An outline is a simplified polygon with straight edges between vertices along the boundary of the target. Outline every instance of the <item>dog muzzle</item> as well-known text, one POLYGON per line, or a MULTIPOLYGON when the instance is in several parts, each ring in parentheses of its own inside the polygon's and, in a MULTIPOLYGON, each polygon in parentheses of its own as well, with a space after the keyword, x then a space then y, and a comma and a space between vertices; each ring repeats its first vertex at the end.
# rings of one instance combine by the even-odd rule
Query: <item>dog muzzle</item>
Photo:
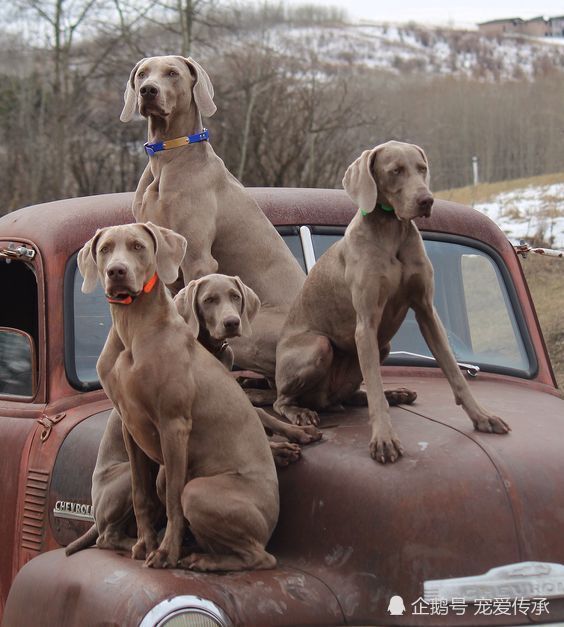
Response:
MULTIPOLYGON (((129 295, 122 298, 112 298, 106 295, 107 302, 113 304, 128 305, 132 304, 137 297, 129 295)), ((152 291, 156 284, 158 279, 157 272, 143 285, 142 293, 148 294, 152 291)))

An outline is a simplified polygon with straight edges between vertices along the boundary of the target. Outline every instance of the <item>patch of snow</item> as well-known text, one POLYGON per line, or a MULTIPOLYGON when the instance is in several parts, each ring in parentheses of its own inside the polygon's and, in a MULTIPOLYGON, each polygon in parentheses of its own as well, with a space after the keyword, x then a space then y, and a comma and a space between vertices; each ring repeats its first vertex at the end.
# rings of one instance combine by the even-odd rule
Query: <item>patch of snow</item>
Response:
POLYGON ((517 244, 522 239, 529 242, 540 234, 545 242, 549 242, 553 248, 564 249, 564 183, 543 186, 532 186, 501 193, 488 202, 476 204, 475 208, 489 217, 504 231, 512 243, 517 244))

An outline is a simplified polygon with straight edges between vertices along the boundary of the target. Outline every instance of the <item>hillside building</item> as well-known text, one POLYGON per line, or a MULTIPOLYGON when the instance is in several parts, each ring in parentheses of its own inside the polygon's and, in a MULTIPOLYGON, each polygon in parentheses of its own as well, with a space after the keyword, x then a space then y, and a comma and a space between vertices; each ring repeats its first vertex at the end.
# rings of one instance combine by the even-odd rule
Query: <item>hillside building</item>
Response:
POLYGON ((488 35, 495 36, 509 34, 519 34, 537 37, 564 37, 564 16, 546 18, 542 16, 539 16, 528 20, 524 20, 520 18, 508 18, 498 19, 480 23, 478 25, 480 31, 488 35))

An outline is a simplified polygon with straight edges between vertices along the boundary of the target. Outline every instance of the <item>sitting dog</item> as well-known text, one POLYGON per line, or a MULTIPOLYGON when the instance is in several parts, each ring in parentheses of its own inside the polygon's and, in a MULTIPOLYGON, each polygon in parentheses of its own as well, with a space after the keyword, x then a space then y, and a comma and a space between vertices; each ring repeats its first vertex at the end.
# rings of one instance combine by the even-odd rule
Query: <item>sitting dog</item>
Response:
MULTIPOLYGON (((254 291, 244 284, 239 277, 230 277, 219 274, 212 274, 190 282, 188 286, 182 289, 174 299, 179 312, 186 321, 191 332, 197 337, 199 342, 213 354, 230 370, 233 364, 233 352, 228 341, 240 335, 247 336, 251 334, 251 323, 260 308, 260 302, 254 291)), ((270 446, 277 466, 285 466, 299 458, 301 449, 294 443, 307 444, 321 439, 321 432, 312 425, 299 426, 283 422, 260 408, 255 409, 267 433, 285 436, 290 442, 271 442, 270 446)))
POLYGON ((430 215, 434 199, 428 188, 429 170, 426 156, 422 149, 414 145, 391 141, 366 151, 348 167, 343 181, 344 189, 359 208, 341 240, 333 245, 320 259, 309 274, 301 293, 291 310, 282 332, 276 355, 276 383, 278 394, 274 407, 278 413, 295 423, 318 423, 317 409, 325 409, 342 402, 367 403, 372 432, 370 443, 370 456, 383 463, 396 461, 404 451, 392 428, 379 365, 389 353, 391 340, 399 328, 410 307, 414 309, 421 332, 454 392, 456 403, 462 405, 478 431, 508 433, 509 427, 502 419, 491 414, 479 405, 459 369, 433 304, 433 270, 413 218, 430 215), (363 379, 366 385, 366 394, 358 388, 363 379))
POLYGON ((216 111, 212 84, 205 70, 191 58, 176 56, 142 58, 132 70, 126 85, 121 121, 130 121, 136 109, 148 120, 148 145, 149 162, 139 182, 133 203, 133 214, 138 222, 149 221, 180 233, 188 240, 187 253, 182 263, 183 284, 218 271, 228 275, 237 275, 256 292, 262 304, 253 323, 253 336, 235 338, 231 343, 237 365, 243 369, 257 372, 274 381, 276 344, 288 311, 303 285, 305 275, 279 234, 243 186, 232 176, 207 140, 207 133, 202 130, 202 116, 209 117, 216 111))
POLYGON ((84 279, 82 291, 92 292, 99 277, 110 303, 113 325, 97 365, 100 381, 122 419, 124 439, 131 466, 132 496, 139 538, 132 548, 132 556, 155 568, 179 566, 203 571, 273 568, 277 560, 264 549, 278 518, 279 503, 276 470, 261 423, 242 390, 219 362, 199 344, 180 315, 165 285, 175 282, 186 247, 185 237, 149 223, 111 227, 100 230, 79 252, 78 264, 84 279), (163 466, 166 477, 166 531, 159 545, 154 525, 155 471, 157 465, 163 466), (180 559, 185 520, 203 553, 195 553, 180 559))
MULTIPOLYGON (((131 490, 131 473, 129 461, 123 438, 121 419, 117 411, 112 410, 102 439, 92 479, 92 502, 96 521, 87 532, 67 546, 65 554, 70 555, 95 543, 99 548, 117 550, 131 550, 133 543, 134 523, 131 490)), ((233 354, 227 340, 241 333, 249 333, 252 320, 261 305, 256 294, 237 277, 214 274, 193 281, 173 298, 178 310, 199 342, 230 371, 233 363, 233 354)), ((321 439, 321 432, 312 425, 298 426, 283 422, 261 409, 255 408, 268 435, 276 434, 286 437, 290 442, 271 441, 270 445, 276 467, 284 467, 298 460, 302 454, 298 444, 304 445, 321 439)))

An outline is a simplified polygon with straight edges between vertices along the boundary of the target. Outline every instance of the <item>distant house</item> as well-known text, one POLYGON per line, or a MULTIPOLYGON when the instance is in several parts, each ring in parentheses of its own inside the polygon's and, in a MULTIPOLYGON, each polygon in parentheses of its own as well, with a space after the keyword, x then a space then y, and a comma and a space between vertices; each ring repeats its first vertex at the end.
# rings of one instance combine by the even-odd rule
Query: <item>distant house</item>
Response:
POLYGON ((564 37, 564 16, 554 17, 550 18, 551 28, 551 35, 554 37, 564 37))
POLYGON ((494 36, 498 35, 520 33, 521 26, 524 21, 520 18, 507 18, 503 19, 492 20, 478 24, 479 30, 485 33, 485 34, 494 36))
POLYGON ((564 37, 564 16, 547 18, 539 16, 528 20, 524 20, 520 18, 507 18, 494 20, 483 22, 478 24, 479 30, 485 34, 495 36, 507 34, 521 34, 536 37, 564 37))
POLYGON ((539 16, 523 22, 522 26, 521 26, 523 34, 536 37, 542 37, 551 36, 551 31, 550 20, 543 17, 539 16))

